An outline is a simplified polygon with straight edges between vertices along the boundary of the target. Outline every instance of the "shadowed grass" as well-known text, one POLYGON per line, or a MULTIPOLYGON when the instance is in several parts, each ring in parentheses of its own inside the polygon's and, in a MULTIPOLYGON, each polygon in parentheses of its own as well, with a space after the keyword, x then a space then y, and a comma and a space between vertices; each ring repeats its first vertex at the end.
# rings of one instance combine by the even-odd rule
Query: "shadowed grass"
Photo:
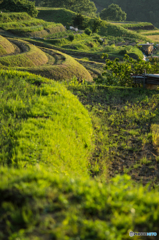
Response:
POLYGON ((123 88, 100 86, 95 85, 91 86, 74 84, 70 82, 68 88, 72 92, 77 95, 79 99, 88 110, 91 115, 96 138, 96 148, 90 160, 92 165, 92 175, 104 181, 109 180, 110 178, 118 173, 122 174, 127 173, 132 176, 132 178, 145 184, 149 181, 152 181, 155 185, 159 183, 159 173, 158 175, 159 164, 157 156, 156 147, 158 146, 158 121, 157 119, 159 114, 158 105, 159 95, 158 91, 145 90, 141 88, 134 89, 130 88, 123 88), (141 160, 147 158, 146 162, 141 160), (136 163, 139 166, 136 168, 136 163))

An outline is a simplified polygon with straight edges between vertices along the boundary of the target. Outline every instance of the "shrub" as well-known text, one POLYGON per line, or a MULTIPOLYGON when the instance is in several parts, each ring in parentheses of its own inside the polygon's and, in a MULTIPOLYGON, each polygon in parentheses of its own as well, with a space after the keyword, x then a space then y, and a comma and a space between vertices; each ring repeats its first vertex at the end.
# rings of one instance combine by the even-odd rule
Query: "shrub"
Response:
POLYGON ((126 49, 122 49, 124 50, 119 51, 119 54, 123 55, 128 54, 127 50, 126 49))
POLYGON ((92 31, 88 28, 86 28, 84 32, 88 35, 91 35, 92 33, 92 31))
POLYGON ((72 41, 74 40, 74 35, 72 34, 69 35, 69 40, 72 41))

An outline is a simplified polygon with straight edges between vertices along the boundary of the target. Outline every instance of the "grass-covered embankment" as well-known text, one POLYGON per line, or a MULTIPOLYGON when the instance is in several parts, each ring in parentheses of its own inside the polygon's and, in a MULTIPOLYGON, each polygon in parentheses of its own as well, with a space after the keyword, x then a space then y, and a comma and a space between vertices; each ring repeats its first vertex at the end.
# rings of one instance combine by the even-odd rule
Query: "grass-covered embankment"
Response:
MULTIPOLYGON (((85 79, 92 82, 92 78, 89 72, 80 64, 76 61, 70 56, 60 52, 52 49, 42 48, 40 49, 39 47, 35 46, 35 42, 37 46, 37 41, 30 41, 34 44, 31 44, 25 41, 18 39, 11 39, 12 43, 13 42, 21 49, 22 53, 13 55, 7 55, 3 57, 0 57, 0 63, 2 68, 11 68, 24 71, 28 71, 32 73, 56 80, 63 80, 70 79, 75 76, 80 80, 85 79), (49 59, 53 59, 50 62, 49 59)), ((1 38, 5 41, 4 42, 8 43, 8 40, 5 38, 1 38)), ((44 46, 48 46, 46 45, 44 44, 44 46)))
POLYGON ((11 42, 10 42, 5 38, 0 35, 0 56, 6 55, 12 53, 14 53, 14 49, 15 51, 14 47, 11 42))
POLYGON ((27 73, 12 71, 8 71, 0 70, 0 93, 1 97, 0 116, 1 121, 0 130, 1 134, 0 135, 0 165, 5 166, 30 169, 31 167, 34 171, 38 169, 54 172, 62 172, 71 175, 71 174, 75 175, 88 176, 88 157, 91 147, 92 124, 87 111, 78 100, 78 99, 58 83, 51 80, 27 73))
MULTIPOLYGON (((13 40, 18 43, 18 45, 25 49, 25 52, 15 55, 0 57, 0 63, 5 66, 9 67, 13 67, 17 66, 22 67, 26 66, 27 67, 39 66, 44 64, 47 63, 48 59, 45 53, 35 46, 26 42, 22 40, 16 39, 17 40, 13 40)), ((5 37, 5 41, 8 42, 8 41, 5 37)))
POLYGON ((124 28, 132 30, 154 30, 155 28, 153 24, 149 22, 115 22, 114 24, 120 25, 124 28))
POLYGON ((49 78, 57 80, 63 80, 70 79, 75 76, 80 80, 84 79, 88 81, 92 81, 92 77, 85 67, 80 64, 72 57, 64 53, 58 51, 54 49, 54 46, 37 41, 33 40, 28 40, 32 43, 37 46, 41 46, 42 47, 37 49, 41 51, 44 53, 42 54, 47 53, 48 58, 50 57, 54 57, 55 59, 54 63, 49 63, 42 65, 44 66, 33 67, 29 66, 24 68, 25 67, 14 67, 14 69, 26 71, 43 76, 49 78))
MULTIPOLYGON (((0 203, 1 207, 0 210, 1 214, 0 223, 0 236, 2 240, 10 239, 37 240, 55 239, 58 240, 79 239, 84 240, 112 240, 116 239, 121 240, 126 240, 130 239, 129 235, 129 231, 138 232, 153 232, 158 232, 159 216, 159 204, 158 206, 159 193, 154 190, 150 192, 146 188, 131 181, 129 176, 125 175, 122 177, 118 175, 115 179, 112 179, 110 184, 106 185, 92 180, 85 180, 81 177, 75 178, 69 178, 65 176, 38 172, 37 171, 23 170, 20 171, 16 169, 0 168, 0 181, 1 179, 0 192, 1 198, 0 203)), ((145 239, 135 235, 132 239, 145 239)), ((153 238, 147 236, 146 239, 150 240, 153 238)))
POLYGON ((19 36, 26 36, 39 37, 43 37, 49 34, 65 31, 65 29, 63 25, 61 23, 47 22, 41 19, 32 18, 26 13, 1 13, 0 16, 0 28, 7 31, 11 32, 18 35, 19 36))

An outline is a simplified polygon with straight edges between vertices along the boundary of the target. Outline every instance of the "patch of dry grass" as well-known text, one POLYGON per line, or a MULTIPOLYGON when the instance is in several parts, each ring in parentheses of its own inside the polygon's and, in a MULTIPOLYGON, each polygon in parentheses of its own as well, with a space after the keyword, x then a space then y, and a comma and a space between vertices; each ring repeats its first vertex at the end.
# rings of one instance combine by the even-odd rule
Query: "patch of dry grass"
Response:
POLYGON ((35 74, 41 75, 41 76, 56 80, 66 80, 70 79, 75 76, 76 76, 78 80, 80 80, 84 79, 88 81, 92 81, 93 79, 89 72, 86 69, 86 68, 76 61, 70 56, 66 54, 51 49, 47 50, 43 48, 42 47, 43 51, 47 51, 48 54, 48 51, 50 55, 55 57, 55 63, 54 65, 50 65, 48 64, 40 67, 34 68, 36 67, 32 68, 18 69, 21 70, 28 71, 35 74))
POLYGON ((11 44, 13 43, 11 43, 5 38, 0 35, 0 56, 4 56, 2 55, 13 53, 14 51, 15 50, 13 45, 11 44))
POLYGON ((26 52, 20 54, 8 56, 2 57, 0 59, 0 63, 5 66, 10 67, 16 67, 14 66, 21 67, 28 67, 39 66, 47 63, 48 59, 45 53, 35 46, 31 44, 27 43, 26 42, 21 40, 17 40, 22 47, 27 46, 29 50, 26 52))

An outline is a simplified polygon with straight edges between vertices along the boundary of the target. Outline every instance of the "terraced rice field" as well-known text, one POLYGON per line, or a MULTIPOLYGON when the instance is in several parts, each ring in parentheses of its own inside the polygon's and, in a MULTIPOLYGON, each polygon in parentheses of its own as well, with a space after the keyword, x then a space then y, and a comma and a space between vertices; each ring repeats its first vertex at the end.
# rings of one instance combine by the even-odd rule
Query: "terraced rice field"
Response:
POLYGON ((0 64, 1 68, 11 68, 23 71, 27 71, 49 78, 57 80, 61 80, 70 79, 75 76, 80 80, 84 79, 92 82, 92 77, 88 71, 79 63, 70 56, 66 54, 60 52, 53 49, 41 47, 36 46, 36 43, 32 44, 20 39, 16 39, 0 37, 1 45, 2 52, 1 50, 0 64), (9 49, 8 52, 4 49, 9 49))

